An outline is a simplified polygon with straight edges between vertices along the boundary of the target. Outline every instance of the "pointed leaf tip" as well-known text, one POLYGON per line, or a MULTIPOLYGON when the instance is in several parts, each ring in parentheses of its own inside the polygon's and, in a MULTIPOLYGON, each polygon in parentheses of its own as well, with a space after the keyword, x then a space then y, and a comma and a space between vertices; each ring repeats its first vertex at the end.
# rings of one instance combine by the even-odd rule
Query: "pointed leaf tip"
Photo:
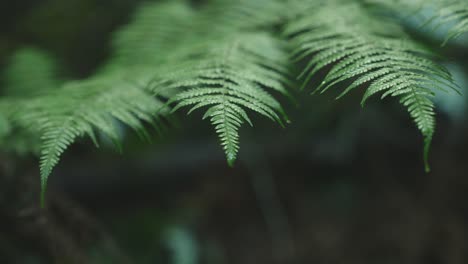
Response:
POLYGON ((236 159, 236 155, 233 153, 227 153, 226 156, 227 162, 229 166, 230 167, 234 167, 234 166, 236 159))

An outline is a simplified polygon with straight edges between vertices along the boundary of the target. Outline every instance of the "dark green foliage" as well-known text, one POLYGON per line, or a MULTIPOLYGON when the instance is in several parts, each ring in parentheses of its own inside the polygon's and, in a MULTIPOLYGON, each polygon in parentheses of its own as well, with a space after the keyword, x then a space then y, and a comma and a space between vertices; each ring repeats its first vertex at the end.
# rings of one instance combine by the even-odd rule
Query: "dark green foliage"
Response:
POLYGON ((433 89, 444 90, 448 88, 456 89, 450 75, 447 71, 430 60, 430 53, 413 41, 409 39, 398 25, 372 16, 358 3, 345 3, 338 5, 332 1, 309 10, 289 23, 285 30, 286 35, 291 36, 291 41, 296 48, 294 54, 299 61, 313 55, 307 66, 302 72, 301 77, 305 77, 305 84, 314 77, 317 72, 329 65, 333 65, 320 86, 316 88, 315 92, 324 92, 335 85, 350 79, 354 81, 337 97, 339 98, 369 82, 369 85, 362 100, 363 105, 370 96, 382 92, 382 99, 388 96, 399 97, 402 104, 406 107, 424 136, 426 169, 428 171, 427 157, 431 140, 435 129, 434 104, 431 99, 434 95, 433 89))
POLYGON ((236 158, 239 147, 238 130, 242 123, 247 122, 252 125, 246 110, 250 110, 280 123, 284 115, 282 108, 278 101, 261 87, 263 87, 278 91, 284 94, 288 94, 284 86, 286 81, 284 77, 287 73, 287 68, 281 67, 287 63, 287 57, 278 46, 275 39, 270 36, 259 33, 250 33, 248 34, 237 34, 229 38, 210 43, 200 49, 204 51, 192 57, 196 59, 182 71, 170 76, 172 78, 157 85, 163 89, 172 88, 183 89, 183 91, 174 96, 170 101, 175 103, 174 111, 185 106, 193 106, 188 113, 203 107, 208 107, 203 118, 209 118, 219 136, 229 164, 233 164, 236 158))
MULTIPOLYGON (((357 1, 335 0, 330 1, 312 0, 214 0, 195 6, 181 0, 158 3, 145 3, 137 10, 131 22, 116 33, 113 39, 113 54, 107 63, 88 79, 77 81, 62 81, 54 77, 56 66, 46 56, 36 52, 18 53, 10 68, 12 80, 7 82, 7 96, 0 100, 0 135, 6 136, 14 130, 24 131, 41 139, 41 168, 42 184, 44 191, 47 179, 65 149, 79 137, 88 136, 97 144, 97 131, 118 143, 121 139, 117 120, 146 137, 147 133, 145 123, 153 123, 157 129, 171 113, 183 108, 190 112, 204 109, 203 119, 209 119, 218 135, 229 164, 233 165, 239 150, 239 128, 246 122, 252 125, 249 115, 256 113, 282 125, 287 119, 277 95, 290 97, 288 90, 302 86, 294 80, 299 79, 305 88, 323 72, 327 74, 315 91, 321 93, 348 82, 338 97, 342 97, 352 90, 365 87, 362 105, 370 96, 380 93, 382 97, 398 97, 402 105, 406 108, 424 137, 426 168, 429 147, 435 129, 434 104, 432 100, 435 90, 457 90, 449 72, 433 61, 433 55, 419 42, 410 38, 396 19, 390 21, 388 17, 377 16, 376 8, 388 15, 389 10, 417 10, 426 4, 421 1, 377 0, 357 1), (297 66, 294 61, 306 62, 306 66, 297 78, 291 74, 297 66), (29 71, 24 65, 42 65, 29 71), (41 93, 30 92, 36 84, 41 93), (37 61, 31 64, 20 62, 23 60, 37 61)), ((468 30, 467 2, 459 1, 446 1, 434 21, 451 27, 447 40, 457 37, 468 30)), ((440 2, 430 0, 426 6, 437 8, 440 2)))

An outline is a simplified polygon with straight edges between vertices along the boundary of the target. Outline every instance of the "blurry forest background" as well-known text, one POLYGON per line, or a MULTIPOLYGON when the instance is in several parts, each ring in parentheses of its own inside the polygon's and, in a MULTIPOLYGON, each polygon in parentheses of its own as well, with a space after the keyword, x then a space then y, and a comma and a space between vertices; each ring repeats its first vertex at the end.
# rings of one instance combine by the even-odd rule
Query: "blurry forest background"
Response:
MULTIPOLYGON (((443 95, 438 96, 438 128, 431 153, 432 173, 426 174, 423 169, 421 136, 402 107, 391 100, 369 104, 364 110, 359 106, 359 94, 335 102, 333 95, 309 96, 299 95, 298 105, 287 104, 292 123, 283 128, 260 119, 254 128, 243 128, 240 159, 232 169, 228 167, 217 140, 208 123, 178 115, 180 125, 171 128, 164 137, 155 137, 152 143, 142 142, 133 134, 128 134, 121 155, 110 145, 97 151, 88 140, 76 144, 67 152, 50 180, 49 206, 45 211, 38 208, 39 172, 36 158, 26 155, 17 157, 0 151, 0 263, 91 263, 250 264, 270 263, 449 264, 468 264, 468 120, 465 96, 443 95)), ((0 68, 2 84, 9 79, 8 70, 18 56, 33 56, 38 49, 58 63, 60 76, 75 79, 86 78, 108 58, 112 33, 131 19, 132 12, 142 0, 37 0, 8 1, 0 1, 0 68)), ((465 35, 442 48, 439 32, 423 32, 415 30, 412 34, 430 44, 448 59, 442 63, 450 69, 463 90, 468 87, 468 41, 465 35)), ((34 71, 25 72, 23 78, 34 82, 34 71)), ((0 86, 0 93, 4 92, 6 85, 0 86)), ((193 5, 204 4, 195 0, 193 5)))

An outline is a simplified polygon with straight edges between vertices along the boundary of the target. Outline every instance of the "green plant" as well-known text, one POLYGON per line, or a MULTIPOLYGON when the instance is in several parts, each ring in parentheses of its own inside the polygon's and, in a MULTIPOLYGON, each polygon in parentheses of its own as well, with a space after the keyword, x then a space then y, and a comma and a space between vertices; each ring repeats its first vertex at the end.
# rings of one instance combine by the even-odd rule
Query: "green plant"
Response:
POLYGON ((321 84, 313 88, 314 93, 322 93, 331 89, 342 89, 339 98, 358 88, 365 88, 362 105, 373 95, 380 93, 382 99, 388 96, 399 98, 400 103, 406 108, 424 137, 424 159, 428 170, 428 152, 435 129, 434 104, 432 99, 435 90, 458 90, 449 72, 436 62, 436 52, 427 47, 423 41, 412 38, 405 29, 407 16, 399 14, 405 10, 409 16, 429 8, 438 11, 421 24, 449 25, 446 42, 468 31, 468 5, 465 1, 333 0, 236 0, 219 0, 207 1, 195 6, 183 0, 144 4, 135 14, 131 23, 119 30, 114 37, 112 58, 93 75, 83 80, 62 80, 55 77, 57 67, 49 57, 35 50, 22 50, 14 57, 8 75, 13 77, 7 81, 0 103, 0 135, 5 145, 14 150, 26 145, 33 151, 37 141, 41 143, 39 150, 43 197, 48 178, 63 152, 79 137, 88 136, 98 145, 97 133, 105 135, 118 145, 121 140, 119 121, 138 132, 143 137, 148 137, 147 123, 160 130, 176 110, 189 107, 188 113, 204 108, 204 118, 209 119, 217 133, 230 165, 235 162, 239 148, 239 127, 245 123, 252 124, 249 114, 256 113, 282 124, 288 121, 277 95, 293 98, 289 91, 312 86, 311 80, 321 79, 321 84), (298 75, 295 70, 305 65, 298 75), (24 143, 25 138, 33 142, 24 143))

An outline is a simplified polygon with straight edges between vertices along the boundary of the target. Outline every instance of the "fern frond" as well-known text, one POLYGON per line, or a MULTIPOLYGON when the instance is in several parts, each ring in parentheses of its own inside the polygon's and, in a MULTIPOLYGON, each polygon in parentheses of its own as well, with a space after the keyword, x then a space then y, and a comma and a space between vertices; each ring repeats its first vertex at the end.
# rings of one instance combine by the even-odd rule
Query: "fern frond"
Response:
POLYGON ((441 24, 452 24, 452 25, 445 39, 444 44, 450 40, 459 37, 459 36, 468 32, 468 3, 465 1, 448 1, 444 4, 439 2, 441 8, 439 12, 440 21, 438 22, 441 24))
MULTIPOLYGON (((64 151, 79 137, 88 136, 97 144, 96 131, 102 133, 119 143, 119 127, 116 120, 132 128, 145 137, 144 123, 154 121, 182 108, 190 107, 188 113, 201 109, 205 110, 203 119, 209 119, 218 136, 230 166, 235 162, 239 149, 239 129, 245 123, 252 125, 249 114, 253 112, 282 124, 286 117, 280 103, 273 94, 277 92, 288 97, 289 73, 293 65, 281 39, 276 37, 278 32, 284 32, 283 38, 294 48, 292 58, 309 62, 299 77, 304 79, 304 86, 322 70, 329 68, 322 84, 314 91, 324 92, 344 82, 350 82, 338 97, 342 97, 352 90, 367 85, 362 101, 362 105, 373 95, 381 93, 381 97, 398 97, 424 136, 424 159, 427 167, 427 155, 435 127, 433 96, 435 90, 458 90, 448 72, 431 60, 431 53, 409 38, 398 24, 370 15, 366 2, 405 3, 399 0, 364 0, 358 1, 336 0, 210 0, 196 7, 183 0, 174 0, 154 3, 145 3, 137 11, 132 21, 115 35, 113 43, 114 53, 108 63, 89 79, 64 84, 53 76, 55 64, 36 52, 20 54, 8 75, 13 76, 10 82, 19 87, 18 94, 27 96, 13 96, 0 100, 0 138, 13 127, 20 127, 29 132, 40 135, 43 143, 40 156, 43 193, 49 176, 64 151), (35 85, 48 92, 35 95, 35 85), (45 79, 29 75, 37 73, 45 79)), ((451 39, 467 31, 468 12, 465 4, 455 0, 441 0, 443 7, 437 17, 439 22, 453 26, 447 38, 451 39)), ((430 0, 433 7, 439 3, 435 0, 430 0)), ((411 5, 423 0, 412 0, 411 5)), ((15 95, 7 90, 7 95, 15 95)))
POLYGON ((156 65, 169 56, 168 51, 175 50, 178 46, 185 47, 187 35, 196 34, 200 27, 196 25, 199 15, 185 1, 170 1, 161 3, 153 3, 149 2, 142 4, 135 13, 131 22, 118 31, 113 38, 112 43, 114 54, 111 61, 107 64, 106 68, 117 68, 126 67, 134 65, 145 65, 149 66, 156 65))
POLYGON ((153 83, 153 90, 157 93, 166 90, 176 89, 181 91, 171 98, 170 103, 174 103, 174 111, 187 106, 191 106, 189 113, 200 108, 208 108, 203 118, 209 118, 219 137, 227 158, 228 163, 232 165, 236 159, 239 148, 239 128, 245 122, 251 123, 246 110, 255 112, 281 124, 285 116, 284 112, 280 104, 266 89, 277 91, 287 96, 288 92, 285 87, 287 82, 287 56, 282 49, 278 40, 265 33, 254 33, 239 33, 228 37, 199 42, 199 47, 193 48, 193 53, 182 59, 183 70, 175 70, 170 74, 163 74, 161 78, 153 83))
POLYGON ((143 65, 154 68, 161 64, 177 61, 191 53, 198 43, 213 40, 241 32, 259 31, 271 31, 284 17, 284 3, 277 0, 259 0, 255 1, 245 0, 211 0, 196 9, 186 1, 179 0, 160 3, 149 2, 142 5, 135 13, 131 22, 116 33, 113 39, 114 57, 108 64, 118 67, 132 65, 143 65))
POLYGON ((270 30, 276 26, 281 25, 290 16, 291 10, 289 8, 285 10, 285 6, 286 2, 279 0, 211 0, 207 2, 208 7, 205 16, 209 21, 215 16, 222 23, 224 27, 228 26, 242 30, 250 30, 250 31, 263 29, 270 30))
MULTIPOLYGON (((197 42, 213 38, 213 36, 223 36, 238 32, 240 28, 252 28, 259 24, 259 16, 264 12, 243 13, 247 10, 254 12, 252 4, 257 1, 239 0, 232 1, 222 0, 215 0, 197 9, 190 5, 188 1, 176 0, 159 3, 149 2, 142 4, 135 13, 131 22, 118 31, 114 36, 112 44, 114 51, 114 56, 107 66, 119 67, 133 65, 143 65, 153 68, 162 63, 171 63, 175 57, 182 57, 193 52, 192 45, 197 45, 197 42), (249 23, 257 20, 255 24, 249 23)), ((270 0, 261 0, 261 2, 267 2, 270 0)), ((262 24, 267 23, 262 19, 262 24)))
MULTIPOLYGON (((287 80, 284 75, 288 72, 288 58, 280 46, 280 41, 263 32, 239 33, 268 25, 269 18, 265 16, 260 19, 260 11, 256 15, 249 7, 258 6, 259 2, 242 0, 234 1, 216 0, 196 10, 181 2, 147 5, 137 13, 133 22, 117 35, 115 46, 117 54, 127 54, 134 58, 136 62, 151 70, 153 74, 150 90, 157 96, 170 97, 169 103, 174 105, 174 111, 186 106, 192 106, 190 112, 203 107, 207 108, 204 118, 209 118, 219 136, 229 164, 234 164, 239 147, 238 129, 245 122, 251 123, 246 110, 255 112, 281 123, 284 114, 279 102, 263 88, 269 88, 287 94, 285 87, 287 80), (245 21, 258 21, 253 25, 245 21)), ((276 1, 260 1, 268 4, 270 11, 275 8, 271 5, 276 1)))
POLYGON ((449 41, 458 37, 468 32, 468 2, 463 0, 413 0, 409 1, 405 0, 365 0, 368 2, 382 6, 394 11, 398 15, 404 13, 412 15, 425 15, 422 13, 427 13, 431 14, 422 25, 432 25, 433 29, 443 27, 449 28, 448 29, 443 45, 444 45, 449 41))
POLYGON ((42 144, 40 161, 42 194, 43 199, 46 188, 47 179, 58 162, 61 155, 78 137, 89 136, 97 144, 95 132, 98 131, 106 135, 115 142, 119 142, 119 128, 113 120, 117 120, 139 132, 145 134, 144 125, 140 120, 153 123, 154 119, 169 112, 163 103, 153 98, 136 86, 123 79, 117 78, 106 78, 74 82, 69 84, 53 93, 30 99, 18 100, 16 110, 12 118, 16 124, 25 128, 34 130, 41 134, 42 144))
POLYGON ((25 129, 23 127, 19 127, 13 122, 12 118, 18 105, 17 100, 13 99, 13 97, 9 97, 0 99, 0 143, 2 152, 9 153, 13 153, 20 156, 31 154, 37 155, 40 151, 41 142, 37 130, 25 129))
POLYGON ((429 59, 430 53, 409 39, 398 26, 393 23, 374 18, 358 3, 350 3, 346 1, 331 1, 297 18, 289 23, 285 29, 286 35, 291 36, 291 41, 296 48, 294 55, 297 59, 311 58, 301 77, 305 77, 305 84, 320 70, 328 66, 332 66, 322 83, 315 92, 324 92, 337 84, 350 80, 354 81, 342 91, 338 98, 365 84, 369 84, 362 101, 362 105, 371 96, 382 91, 382 99, 388 96, 399 97, 401 102, 407 109, 424 137, 424 158, 427 170, 429 170, 427 159, 430 144, 435 128, 434 105, 431 99, 434 94, 434 89, 444 90, 456 88, 449 73, 429 59))
POLYGON ((11 152, 22 155, 32 153, 38 154, 40 146, 40 141, 35 134, 38 131, 32 131, 20 129, 13 124, 11 119, 20 98, 36 96, 40 94, 44 94, 58 88, 63 82, 59 75, 58 64, 51 55, 44 51, 36 48, 28 47, 17 50, 10 59, 4 75, 4 84, 2 91, 2 97, 0 100, 0 135, 0 143, 4 151, 11 152))

